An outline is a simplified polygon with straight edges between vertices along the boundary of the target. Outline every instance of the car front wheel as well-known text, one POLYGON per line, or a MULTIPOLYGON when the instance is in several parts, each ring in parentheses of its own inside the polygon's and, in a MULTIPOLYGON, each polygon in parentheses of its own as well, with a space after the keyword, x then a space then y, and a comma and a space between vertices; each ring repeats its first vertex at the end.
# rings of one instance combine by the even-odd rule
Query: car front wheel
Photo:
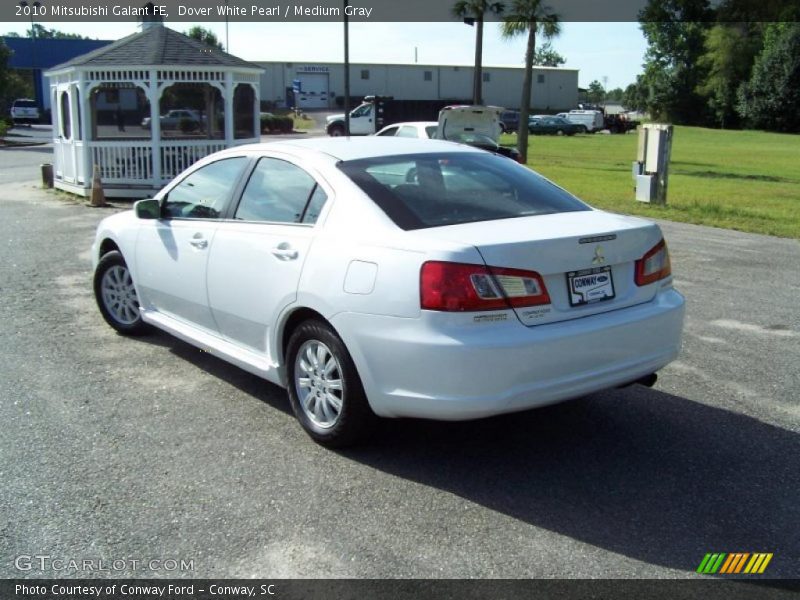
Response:
POLYGON ((146 332, 146 326, 141 317, 138 299, 131 273, 120 252, 114 251, 106 254, 101 258, 94 275, 94 291, 96 300, 101 313, 108 324, 120 333, 128 335, 140 335, 146 332))
POLYGON ((348 446, 364 439, 369 432, 375 418, 371 410, 354 364, 343 342, 331 327, 322 321, 310 320, 301 324, 292 334, 287 347, 288 391, 292 409, 305 431, 317 442, 325 447, 338 448, 348 446))

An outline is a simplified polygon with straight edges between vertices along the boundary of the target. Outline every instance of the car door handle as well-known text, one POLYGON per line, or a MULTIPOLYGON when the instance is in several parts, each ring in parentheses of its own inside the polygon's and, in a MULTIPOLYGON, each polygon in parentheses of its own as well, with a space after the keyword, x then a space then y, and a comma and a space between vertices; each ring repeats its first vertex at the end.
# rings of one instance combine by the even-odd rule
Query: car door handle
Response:
POLYGON ((294 249, 287 243, 282 243, 272 249, 271 251, 274 256, 281 260, 292 260, 297 259, 299 255, 298 251, 294 249))
POLYGON ((208 240, 204 239, 201 233, 196 233, 190 241, 189 243, 196 248, 201 249, 205 249, 208 245, 208 240))

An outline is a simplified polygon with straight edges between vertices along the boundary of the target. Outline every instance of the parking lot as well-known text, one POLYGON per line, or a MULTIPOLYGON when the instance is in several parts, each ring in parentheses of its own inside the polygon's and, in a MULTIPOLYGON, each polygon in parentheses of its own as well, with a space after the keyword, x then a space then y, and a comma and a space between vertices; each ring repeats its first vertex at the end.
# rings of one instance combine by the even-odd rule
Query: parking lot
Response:
POLYGON ((137 340, 118 336, 101 320, 91 292, 90 246, 97 222, 117 209, 90 209, 76 199, 37 188, 38 163, 49 160, 49 147, 0 149, 0 348, 0 512, 8 517, 0 523, 0 577, 54 577, 62 572, 16 569, 15 556, 45 554, 53 557, 192 561, 192 570, 163 572, 120 570, 118 575, 209 577, 370 577, 469 578, 606 577, 669 578, 691 576, 706 552, 774 552, 767 576, 787 578, 800 576, 800 476, 797 465, 800 454, 800 246, 797 241, 663 221, 677 286, 687 296, 687 320, 682 357, 663 371, 653 390, 637 386, 600 393, 545 409, 469 423, 386 421, 370 445, 337 453, 313 445, 294 420, 283 390, 160 332, 137 340))

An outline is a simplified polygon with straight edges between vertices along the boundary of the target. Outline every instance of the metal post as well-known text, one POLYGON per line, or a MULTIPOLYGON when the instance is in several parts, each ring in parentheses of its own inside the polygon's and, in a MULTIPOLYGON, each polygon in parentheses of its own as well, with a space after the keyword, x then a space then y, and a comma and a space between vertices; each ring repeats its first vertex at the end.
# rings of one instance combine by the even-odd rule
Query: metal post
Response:
POLYGON ((225 51, 230 54, 229 41, 229 30, 228 23, 229 25, 228 8, 229 0, 225 0, 225 38, 226 36, 225 51))
POLYGON ((349 0, 344 0, 344 88, 344 107, 345 129, 345 135, 349 136, 350 132, 350 83, 349 44, 349 18, 347 14, 347 8, 349 4, 349 0))
POLYGON ((34 97, 39 107, 43 108, 43 102, 39 105, 39 97, 40 83, 37 79, 36 70, 36 35, 34 25, 34 16, 37 8, 41 7, 41 3, 38 0, 30 4, 25 0, 21 0, 18 5, 24 8, 29 7, 30 9, 29 15, 31 26, 31 39, 32 43, 31 50, 31 66, 34 97))

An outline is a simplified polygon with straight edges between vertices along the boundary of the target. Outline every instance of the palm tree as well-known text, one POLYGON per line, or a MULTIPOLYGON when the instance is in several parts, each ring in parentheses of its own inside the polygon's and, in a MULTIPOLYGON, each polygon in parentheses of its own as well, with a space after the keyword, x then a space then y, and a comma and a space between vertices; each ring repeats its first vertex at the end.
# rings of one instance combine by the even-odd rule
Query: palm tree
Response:
POLYGON ((537 32, 541 34, 548 40, 560 34, 561 30, 559 18, 542 0, 512 0, 512 12, 503 19, 502 32, 504 38, 511 38, 521 35, 527 34, 527 43, 525 57, 525 65, 520 110, 517 148, 523 163, 527 162, 528 146, 528 117, 531 104, 531 89, 537 32))
POLYGON ((483 0, 459 0, 453 5, 452 12, 456 17, 463 18, 465 23, 476 26, 476 37, 475 60, 473 87, 473 103, 478 105, 482 104, 482 55, 483 35, 484 15, 488 13, 499 14, 505 9, 502 2, 483 0))

